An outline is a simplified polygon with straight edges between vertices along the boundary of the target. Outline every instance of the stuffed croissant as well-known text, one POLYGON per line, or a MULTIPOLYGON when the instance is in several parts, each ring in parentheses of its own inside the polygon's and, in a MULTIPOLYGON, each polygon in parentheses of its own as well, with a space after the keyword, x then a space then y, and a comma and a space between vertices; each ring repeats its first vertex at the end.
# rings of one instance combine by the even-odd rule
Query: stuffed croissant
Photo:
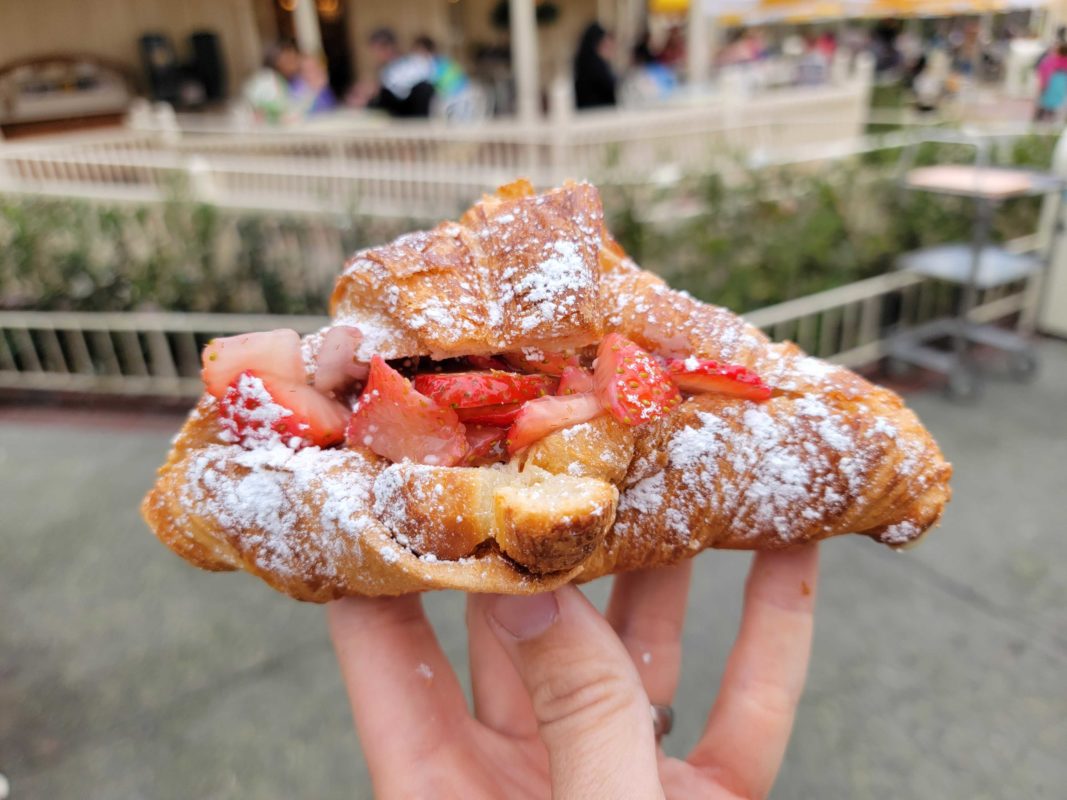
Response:
POLYGON ((776 344, 731 312, 697 301, 637 267, 605 231, 599 193, 588 183, 571 183, 539 195, 522 180, 477 203, 459 219, 352 256, 331 297, 332 325, 305 338, 284 330, 213 340, 203 354, 205 393, 179 434, 141 510, 156 535, 178 554, 206 570, 245 570, 298 599, 321 602, 347 595, 388 595, 447 588, 478 592, 531 593, 607 574, 677 562, 706 548, 777 549, 854 531, 896 548, 911 543, 938 522, 950 493, 950 468, 930 435, 897 395, 837 366, 807 356, 791 343, 776 344))

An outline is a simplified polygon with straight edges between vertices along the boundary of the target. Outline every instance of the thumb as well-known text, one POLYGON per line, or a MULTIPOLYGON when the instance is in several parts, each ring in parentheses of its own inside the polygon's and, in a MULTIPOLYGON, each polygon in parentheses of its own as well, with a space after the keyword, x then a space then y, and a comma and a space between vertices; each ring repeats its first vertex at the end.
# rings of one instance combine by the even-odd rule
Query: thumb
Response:
POLYGON ((541 739, 548 750, 554 798, 619 797, 662 798, 658 775, 655 740, 649 702, 631 659, 609 624, 574 586, 565 586, 555 592, 529 596, 495 596, 484 599, 489 625, 514 664, 530 696, 541 739))

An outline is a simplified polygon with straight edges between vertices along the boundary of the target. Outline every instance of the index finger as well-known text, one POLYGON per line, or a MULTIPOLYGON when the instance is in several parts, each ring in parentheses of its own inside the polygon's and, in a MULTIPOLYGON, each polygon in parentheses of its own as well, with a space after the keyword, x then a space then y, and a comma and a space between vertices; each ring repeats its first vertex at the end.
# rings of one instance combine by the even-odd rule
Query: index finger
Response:
POLYGON ((815 544, 787 551, 756 553, 749 573, 741 625, 720 686, 720 690, 703 735, 687 760, 710 771, 718 782, 742 797, 765 797, 769 792, 782 762, 807 674, 813 628, 813 614, 817 576, 817 549, 815 544))
POLYGON ((327 605, 329 626, 364 754, 377 789, 381 791, 380 781, 396 771, 396 764, 418 763, 455 736, 456 726, 470 718, 462 689, 424 613, 418 594, 392 598, 346 598, 327 605))

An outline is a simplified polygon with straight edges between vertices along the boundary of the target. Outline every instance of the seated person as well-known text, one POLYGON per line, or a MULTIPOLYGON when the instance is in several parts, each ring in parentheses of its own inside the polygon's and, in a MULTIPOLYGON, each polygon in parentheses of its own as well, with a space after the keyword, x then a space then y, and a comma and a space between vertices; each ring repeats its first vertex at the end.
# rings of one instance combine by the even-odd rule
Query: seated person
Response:
POLYGON ((308 116, 333 110, 338 103, 329 85, 327 72, 320 58, 310 56, 302 56, 299 71, 289 83, 290 92, 293 104, 300 113, 308 116))
POLYGON ((415 39, 412 50, 412 56, 426 58, 431 61, 433 70, 431 82, 438 97, 445 101, 452 99, 460 95, 469 88, 470 83, 465 73, 456 61, 439 53, 434 40, 427 36, 423 35, 415 39))
POLYGON ((428 117, 435 90, 433 82, 435 71, 434 61, 424 54, 414 53, 404 55, 400 53, 395 33, 390 28, 382 28, 373 32, 368 39, 369 50, 378 70, 377 82, 373 84, 361 84, 350 94, 348 101, 354 105, 379 108, 397 117, 428 117))

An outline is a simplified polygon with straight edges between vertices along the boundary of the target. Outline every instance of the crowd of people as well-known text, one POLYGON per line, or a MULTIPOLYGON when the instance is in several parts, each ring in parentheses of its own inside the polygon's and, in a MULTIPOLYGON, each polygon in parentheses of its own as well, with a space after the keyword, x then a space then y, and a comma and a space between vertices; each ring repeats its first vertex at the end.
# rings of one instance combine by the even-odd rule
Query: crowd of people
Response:
MULTIPOLYGON (((851 25, 835 29, 808 27, 774 34, 756 27, 731 31, 709 65, 721 75, 728 72, 758 83, 812 85, 828 81, 835 58, 842 53, 850 59, 865 51, 873 57, 876 71, 886 80, 899 79, 921 110, 934 109, 963 79, 981 69, 987 77, 1002 67, 1013 30, 1004 25, 992 41, 982 41, 975 22, 946 20, 935 25, 904 24, 897 20, 883 20, 868 28, 851 25)), ((416 36, 405 50, 393 29, 383 27, 372 32, 365 43, 374 71, 340 97, 333 95, 321 57, 301 53, 293 41, 280 41, 267 51, 263 69, 247 83, 244 96, 259 117, 271 122, 296 120, 342 107, 378 109, 396 117, 461 116, 478 92, 462 67, 426 35, 416 36)), ((573 59, 573 93, 578 110, 621 105, 639 107, 669 99, 683 82, 687 65, 685 36, 681 27, 670 27, 656 39, 647 31, 639 37, 621 69, 613 33, 594 21, 582 32, 573 59)), ((1067 34, 1063 29, 1035 65, 1039 87, 1034 119, 1053 120, 1067 104, 1067 34)))
POLYGON ((331 90, 321 58, 300 52, 295 42, 283 39, 268 49, 263 67, 246 85, 244 95, 256 114, 268 122, 286 122, 301 119, 341 107, 379 109, 395 117, 428 117, 437 105, 446 116, 449 107, 469 91, 470 83, 465 73, 456 61, 440 53, 434 40, 426 35, 417 36, 408 50, 404 51, 395 32, 387 27, 372 31, 367 40, 367 49, 375 70, 374 75, 357 83, 339 100, 331 90))
POLYGON ((618 104, 634 105, 667 98, 679 84, 679 71, 683 68, 685 59, 685 45, 680 29, 672 28, 659 48, 653 48, 651 35, 647 32, 640 36, 631 53, 631 65, 620 79, 613 65, 616 52, 616 41, 611 32, 594 22, 587 27, 581 36, 573 64, 575 106, 580 109, 614 106, 618 104))
POLYGON ((263 66, 244 86, 244 98, 257 114, 270 123, 287 122, 334 109, 337 105, 337 100, 329 85, 327 71, 321 59, 300 52, 295 42, 288 40, 281 40, 268 48, 265 54, 263 66))
MULTIPOLYGON (((686 67, 686 42, 681 27, 670 27, 657 48, 649 31, 642 34, 630 54, 629 66, 618 75, 614 67, 616 44, 612 34, 597 23, 591 23, 582 34, 573 62, 575 101, 579 109, 618 105, 637 106, 666 99, 682 84, 686 67)), ((788 82, 798 84, 817 84, 827 80, 838 43, 833 32, 810 33, 806 35, 793 34, 780 40, 771 40, 758 29, 741 29, 731 33, 715 56, 713 66, 718 70, 736 68, 755 67, 774 59, 784 60, 789 67, 788 82)))

